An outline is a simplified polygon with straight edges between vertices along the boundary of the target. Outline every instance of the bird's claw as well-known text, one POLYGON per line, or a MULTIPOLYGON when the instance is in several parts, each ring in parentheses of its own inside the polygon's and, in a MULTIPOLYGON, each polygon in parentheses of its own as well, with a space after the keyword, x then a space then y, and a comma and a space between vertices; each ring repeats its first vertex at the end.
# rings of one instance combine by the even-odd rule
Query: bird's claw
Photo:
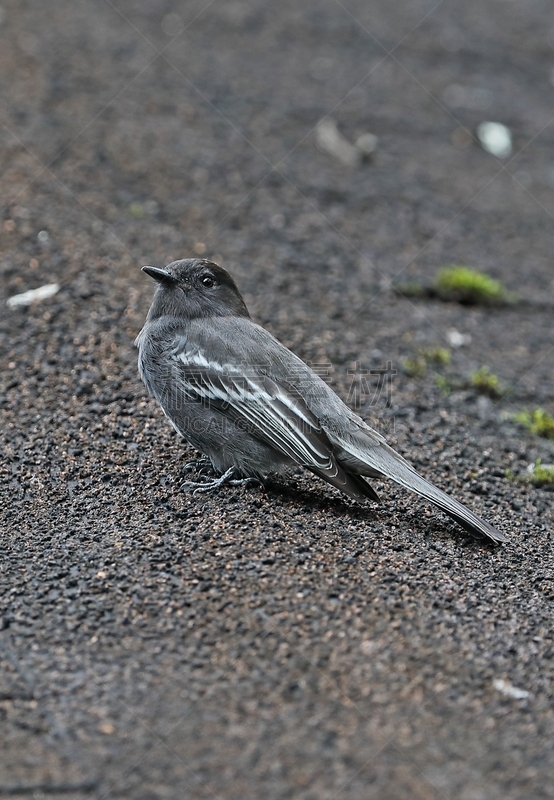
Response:
POLYGON ((213 468, 211 462, 208 458, 201 458, 189 462, 182 467, 182 472, 184 473, 199 469, 201 475, 205 470, 210 469, 213 471, 213 468))
MULTIPOLYGON (((207 493, 217 489, 224 485, 239 486, 258 485, 261 483, 258 479, 250 477, 244 478, 234 478, 235 472, 235 468, 231 467, 224 474, 219 477, 206 481, 185 481, 180 488, 184 491, 192 491, 193 496, 199 493, 207 493)), ((206 469, 204 468, 200 474, 206 469)))
POLYGON ((263 486, 262 481, 257 478, 251 477, 245 478, 228 480, 228 484, 232 486, 242 486, 246 487, 253 486, 263 486))

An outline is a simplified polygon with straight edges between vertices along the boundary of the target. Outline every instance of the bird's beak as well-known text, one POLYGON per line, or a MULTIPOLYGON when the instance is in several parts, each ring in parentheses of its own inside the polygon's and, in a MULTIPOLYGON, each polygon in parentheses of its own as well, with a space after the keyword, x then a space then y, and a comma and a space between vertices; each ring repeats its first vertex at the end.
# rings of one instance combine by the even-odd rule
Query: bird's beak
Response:
POLYGON ((158 282, 158 283, 168 285, 175 285, 178 281, 170 273, 163 269, 157 267, 149 266, 143 266, 142 269, 145 273, 158 282))

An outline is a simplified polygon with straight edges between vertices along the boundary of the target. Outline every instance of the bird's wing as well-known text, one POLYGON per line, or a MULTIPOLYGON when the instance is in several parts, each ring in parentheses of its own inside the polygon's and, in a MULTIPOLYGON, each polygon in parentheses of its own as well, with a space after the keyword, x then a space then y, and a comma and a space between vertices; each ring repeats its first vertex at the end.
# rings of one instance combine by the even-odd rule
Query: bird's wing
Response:
POLYGON ((356 499, 377 498, 370 486, 358 476, 351 476, 335 459, 331 442, 317 419, 301 396, 292 387, 282 385, 270 377, 253 369, 243 369, 239 375, 238 370, 229 365, 208 361, 198 353, 191 353, 183 349, 174 353, 178 366, 176 378, 180 389, 188 400, 199 402, 218 411, 239 424, 243 430, 287 456, 294 462, 307 468, 356 499))

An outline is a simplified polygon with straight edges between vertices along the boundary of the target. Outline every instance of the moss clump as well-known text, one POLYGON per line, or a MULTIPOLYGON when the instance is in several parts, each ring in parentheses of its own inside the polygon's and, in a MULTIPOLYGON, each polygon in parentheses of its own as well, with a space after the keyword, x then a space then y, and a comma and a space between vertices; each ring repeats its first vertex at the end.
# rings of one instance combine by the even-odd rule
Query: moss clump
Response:
POLYGON ((507 391, 498 377, 491 372, 489 366, 483 366, 470 374, 470 385, 480 393, 487 395, 493 399, 497 399, 503 396, 507 391))
POLYGON ((543 465, 540 458, 528 468, 527 480, 537 486, 554 485, 554 465, 543 465))
POLYGON ((417 355, 413 358, 406 359, 402 365, 404 371, 409 377, 421 378, 425 376, 428 364, 432 364, 444 366, 449 364, 451 359, 451 352, 446 348, 435 347, 433 348, 423 348, 419 350, 417 355))
POLYGON ((427 363, 431 363, 443 366, 445 366, 449 364, 451 360, 451 352, 446 348, 437 347, 433 348, 426 348, 421 350, 420 353, 427 363))
POLYGON ((510 296, 502 284, 484 273, 459 265, 450 265, 440 270, 435 281, 435 288, 440 296, 446 299, 450 299, 467 304, 502 304, 510 301, 510 296))
POLYGON ((450 394, 454 390, 465 390, 472 389, 481 394, 487 395, 493 399, 497 399, 505 395, 509 390, 500 380, 496 375, 492 374, 488 366, 484 366, 473 372, 469 377, 459 378, 436 374, 435 377, 435 382, 438 388, 446 395, 450 394))
POLYGON ((451 392, 453 388, 453 385, 450 379, 446 376, 437 374, 435 377, 435 382, 437 386, 441 391, 444 395, 448 396, 451 392))
POLYGON ((403 370, 409 377, 420 378, 425 377, 427 366, 427 361, 420 355, 414 358, 410 358, 403 361, 402 366, 403 370))
POLYGON ((542 408, 538 408, 531 411, 523 411, 515 415, 514 419, 526 427, 531 433, 551 439, 554 439, 554 418, 542 408))
POLYGON ((130 215, 138 219, 145 217, 145 212, 144 207, 139 203, 135 202, 131 203, 128 209, 130 215))

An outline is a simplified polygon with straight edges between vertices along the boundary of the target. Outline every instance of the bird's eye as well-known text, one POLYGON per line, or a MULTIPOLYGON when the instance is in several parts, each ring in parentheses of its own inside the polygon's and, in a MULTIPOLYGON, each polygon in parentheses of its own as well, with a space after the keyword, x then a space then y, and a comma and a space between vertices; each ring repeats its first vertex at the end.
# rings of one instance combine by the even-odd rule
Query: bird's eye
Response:
POLYGON ((215 285, 215 281, 212 277, 208 276, 204 276, 202 279, 202 284, 207 288, 211 288, 215 285))

